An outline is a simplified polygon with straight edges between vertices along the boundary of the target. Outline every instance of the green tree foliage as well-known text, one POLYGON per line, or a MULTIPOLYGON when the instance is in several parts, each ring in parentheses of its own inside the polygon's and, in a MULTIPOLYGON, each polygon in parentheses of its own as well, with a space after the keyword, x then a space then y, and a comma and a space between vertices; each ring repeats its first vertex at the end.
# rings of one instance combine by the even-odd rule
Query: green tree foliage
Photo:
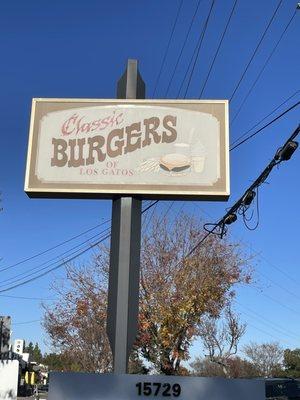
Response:
POLYGON ((36 343, 33 350, 33 354, 32 356, 34 361, 38 363, 42 363, 43 361, 43 356, 38 344, 39 343, 36 343))
POLYGON ((43 358, 43 364, 47 365, 49 371, 61 371, 59 372, 68 371, 80 371, 80 367, 79 363, 74 362, 74 360, 67 355, 69 354, 50 353, 49 354, 45 354, 43 358))
POLYGON ((284 375, 295 378, 300 378, 300 349, 298 348, 294 350, 286 349, 284 352, 284 357, 283 361, 284 369, 284 375))
POLYGON ((37 363, 42 363, 43 361, 43 356, 38 344, 37 342, 34 346, 32 342, 29 342, 28 346, 25 346, 24 352, 27 353, 31 354, 30 355, 31 360, 37 363))
POLYGON ((31 357, 33 355, 33 351, 34 347, 33 343, 30 341, 28 345, 29 346, 25 346, 24 351, 25 353, 29 353, 31 357))

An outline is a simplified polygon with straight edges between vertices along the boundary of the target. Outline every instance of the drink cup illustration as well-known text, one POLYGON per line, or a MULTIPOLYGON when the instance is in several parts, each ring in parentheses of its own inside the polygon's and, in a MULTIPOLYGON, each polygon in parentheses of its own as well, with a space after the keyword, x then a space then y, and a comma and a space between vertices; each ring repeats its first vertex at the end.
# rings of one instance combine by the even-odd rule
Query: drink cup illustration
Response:
POLYGON ((202 173, 204 169, 205 161, 205 157, 203 156, 193 156, 192 159, 192 163, 194 171, 198 173, 202 173))
POLYGON ((192 165, 194 172, 198 173, 202 173, 204 170, 205 166, 206 154, 206 150, 202 143, 201 142, 197 142, 194 147, 192 153, 191 157, 192 165))

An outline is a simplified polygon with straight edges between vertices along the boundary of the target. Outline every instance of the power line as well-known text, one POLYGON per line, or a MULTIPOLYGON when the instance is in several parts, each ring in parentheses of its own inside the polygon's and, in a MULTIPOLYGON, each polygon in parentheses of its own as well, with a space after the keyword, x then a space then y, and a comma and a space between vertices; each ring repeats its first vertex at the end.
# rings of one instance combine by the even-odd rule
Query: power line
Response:
MULTIPOLYGON (((278 271, 288 279, 294 283, 296 283, 296 278, 293 276, 292 276, 285 271, 284 270, 273 263, 264 256, 262 255, 260 250, 255 249, 251 243, 248 243, 244 241, 241 242, 241 243, 246 246, 247 246, 249 250, 254 251, 256 252, 255 256, 257 255, 267 263, 271 267, 277 270, 278 271)), ((208 212, 204 210, 196 204, 194 204, 194 207, 196 207, 199 209, 210 218, 214 218, 208 212)), ((259 270, 258 273, 261 273, 259 270)))
POLYGON ((183 0, 181 0, 179 5, 174 23, 172 29, 169 39, 164 55, 159 72, 158 76, 156 80, 154 91, 152 97, 152 99, 155 95, 157 89, 158 83, 160 79, 162 72, 170 46, 178 19, 183 3, 183 0))
POLYGON ((5 289, 0 290, 0 293, 2 293, 16 288, 32 282, 42 277, 59 268, 70 262, 74 261, 74 260, 102 242, 110 237, 110 234, 98 241, 91 244, 88 248, 83 250, 74 256, 64 261, 50 269, 34 277, 17 284, 16 284, 5 289))
POLYGON ((155 200, 157 201, 154 201, 144 209, 142 210, 142 214, 146 212, 151 208, 156 205, 159 201, 160 200, 155 200))
POLYGON ((208 25, 211 15, 215 2, 215 0, 212 0, 211 6, 207 17, 205 22, 204 26, 200 35, 199 42, 197 50, 196 55, 192 69, 190 75, 186 89, 184 94, 184 98, 186 98, 187 93, 191 82, 192 76, 193 76, 195 67, 197 63, 200 51, 205 35, 208 25))
POLYGON ((283 339, 280 339, 269 332, 266 331, 256 326, 251 323, 246 324, 249 326, 250 326, 255 329, 275 339, 280 342, 280 341, 284 341, 286 343, 290 345, 291 343, 283 339))
POLYGON ((265 297, 269 299, 279 305, 283 308, 284 308, 290 312, 297 315, 300 315, 300 312, 292 308, 281 302, 269 295, 256 288, 249 286, 265 297))
MULTIPOLYGON (((255 196, 253 193, 255 189, 259 187, 267 178, 270 174, 274 167, 284 161, 288 160, 290 158, 285 158, 287 154, 284 153, 283 150, 287 149, 288 145, 296 138, 300 131, 300 124, 296 129, 286 141, 282 147, 278 149, 275 155, 271 161, 259 176, 254 182, 244 193, 240 198, 227 212, 218 222, 213 224, 209 223, 204 225, 204 228, 207 232, 185 256, 184 258, 188 258, 207 238, 209 236, 214 233, 218 230, 217 234, 222 238, 226 234, 227 230, 227 225, 233 223, 237 218, 236 214, 241 208, 245 207, 249 207, 251 203, 255 196), (249 202, 249 197, 251 201, 246 205, 246 198, 249 202)), ((297 148, 296 146, 294 150, 297 148)))
POLYGON ((263 130, 285 115, 286 114, 298 106, 299 106, 300 102, 300 101, 299 101, 295 103, 290 107, 283 112, 268 123, 261 128, 256 131, 237 144, 230 148, 230 152, 231 151, 235 149, 249 140, 255 136, 263 130))
POLYGON ((15 325, 21 325, 34 323, 41 322, 41 320, 39 319, 35 320, 27 321, 22 322, 12 323, 13 327, 15 325))
POLYGON ((164 95, 164 97, 167 97, 170 87, 174 78, 175 74, 176 71, 180 61, 185 47, 191 30, 193 24, 199 8, 200 4, 202 0, 198 0, 198 2, 195 11, 193 15, 187 32, 182 46, 173 70, 168 86, 164 95))
POLYGON ((295 10, 295 11, 285 27, 282 33, 276 43, 269 56, 263 65, 255 80, 251 86, 249 90, 242 101, 240 106, 235 114, 232 119, 231 124, 233 123, 239 114, 249 96, 260 78, 269 62, 275 52, 283 37, 286 32, 291 24, 297 12, 297 10, 295 10))
MULTIPOLYGON (((21 281, 25 278, 35 275, 36 273, 40 273, 42 271, 47 270, 47 268, 52 267, 52 266, 57 264, 57 262, 61 260, 63 262, 63 258, 59 258, 61 259, 43 267, 41 266, 46 264, 44 263, 39 266, 35 268, 18 275, 10 279, 5 280, 1 282, 1 283, 0 288, 8 285, 5 282, 12 280, 11 284, 21 281), (30 271, 35 270, 35 273, 30 271), (18 278, 19 279, 14 279, 14 278, 18 278)), ((68 257, 73 256, 71 255, 77 254, 78 250, 74 251, 68 251, 68 257)), ((101 240, 110 237, 110 232, 100 239, 101 240)), ((88 243, 87 249, 89 249, 92 243, 88 243)), ((82 248, 85 249, 86 245, 82 248)), ((81 247, 79 246, 81 245, 77 246, 75 247, 81 247)), ((49 262, 45 263, 48 264, 49 262)))
POLYGON ((286 273, 283 269, 278 267, 278 266, 274 264, 260 253, 259 256, 261 258, 268 264, 273 268, 280 272, 282 274, 287 278, 294 283, 296 282, 296 280, 293 276, 286 273))
MULTIPOLYGON (((241 303, 236 300, 234 300, 235 303, 249 311, 251 313, 257 316, 257 317, 263 321, 262 323, 261 321, 259 322, 267 325, 268 323, 271 327, 272 325, 275 326, 271 329, 276 329, 279 333, 288 335, 289 336, 294 339, 299 340, 299 335, 293 332, 288 330, 280 325, 274 322, 267 319, 265 315, 262 315, 253 310, 241 303), (281 332, 278 331, 280 330, 281 332)), ((251 316, 249 316, 252 318, 255 318, 251 316)))
POLYGON ((97 228, 102 226, 107 223, 111 221, 109 219, 100 224, 97 225, 85 231, 66 240, 56 245, 36 254, 32 256, 26 258, 18 262, 8 266, 1 269, 0 268, 0 272, 2 272, 17 266, 34 259, 49 252, 70 242, 88 233, 93 230, 97 229, 97 228))
POLYGON ((296 298, 296 299, 300 300, 300 296, 286 288, 286 287, 281 285, 275 281, 267 275, 260 271, 259 270, 259 274, 263 276, 269 281, 276 286, 290 295, 296 298))
POLYGON ((148 227, 154 215, 155 211, 156 210, 158 201, 157 201, 153 209, 151 214, 148 218, 148 222, 146 217, 144 221, 143 220, 142 230, 145 232, 147 232, 148 227), (146 227, 144 227, 144 224, 146 224, 146 227))
POLYGON ((49 298, 33 297, 20 296, 6 295, 1 294, 0 297, 10 298, 24 300, 30 300, 47 301, 53 301, 56 299, 49 298))
POLYGON ((281 4, 283 0, 280 0, 273 14, 258 43, 250 59, 247 64, 245 69, 240 78, 231 96, 229 101, 233 101, 232 100, 235 95, 251 64, 262 42, 272 23, 281 4))
POLYGON ((268 114, 258 122, 236 139, 231 143, 232 146, 245 136, 255 128, 259 125, 276 111, 280 108, 299 93, 300 93, 300 90, 298 90, 295 92, 285 100, 268 114))
POLYGON ((230 14, 228 19, 224 30, 222 35, 218 46, 214 56, 208 72, 202 88, 200 93, 199 97, 200 99, 202 95, 207 83, 209 78, 215 62, 217 57, 223 41, 232 18, 234 11, 236 7, 237 3, 238 0, 235 0, 230 14))
POLYGON ((188 66, 186 70, 183 78, 180 85, 176 98, 178 99, 180 95, 182 89, 184 85, 186 79, 188 75, 188 73, 192 64, 192 62, 196 54, 200 41, 198 40, 195 47, 192 55, 189 62, 188 66))
MULTIPOLYGON (((17 266, 47 253, 71 241, 76 239, 81 236, 101 226, 110 222, 111 222, 111 218, 102 223, 83 232, 54 246, 39 253, 24 259, 16 263, 6 267, 0 270, 0 272, 13 268, 17 266)), ((110 228, 106 228, 106 229, 92 236, 86 240, 71 248, 57 256, 54 257, 39 265, 39 267, 44 265, 58 258, 61 258, 62 256, 79 247, 91 240, 97 237, 110 230, 110 228)), ((150 201, 150 205, 149 205, 141 212, 143 213, 147 211, 148 209, 152 207, 152 203, 150 201)), ((27 269, 27 273, 28 272, 33 270, 37 268, 33 268, 28 271, 27 269)), ((155 203, 154 201, 155 205, 158 200, 157 200, 155 203)), ((4 281, 0 282, 1 283, 4 281)))
MULTIPOLYGON (((99 240, 93 243, 90 243, 88 247, 82 250, 78 253, 74 252, 68 255, 70 256, 75 253, 75 255, 66 260, 65 260, 51 268, 43 272, 38 275, 19 283, 16 283, 17 282, 23 279, 24 279, 24 277, 16 280, 13 282, 17 284, 15 284, 5 289, 0 290, 0 293, 2 293, 16 288, 19 287, 36 280, 61 267, 70 262, 74 261, 74 260, 93 248, 99 244, 103 242, 109 238, 111 234, 109 232, 107 235, 103 237, 99 240)), ((142 214, 147 211, 152 207, 159 201, 157 200, 152 203, 142 211, 142 214)), ((39 272, 44 270, 49 267, 55 263, 52 264, 40 269, 39 272)), ((28 277, 34 274, 28 274, 27 277, 28 277)))
MULTIPOLYGON (((265 277, 269 281, 288 293, 289 294, 299 299, 299 296, 273 280, 268 276, 264 274, 260 271, 256 271, 265 277)), ((280 268, 276 266, 260 254, 260 257, 264 259, 269 265, 277 270, 287 277, 289 279, 295 283, 295 279, 287 274, 287 273, 280 268)), ((211 215, 210 215, 205 211, 197 205, 194 205, 198 208, 209 217, 211 218, 211 215)), ((244 242, 244 243, 249 249, 254 250, 251 244, 251 248, 250 245, 244 242)), ((286 306, 277 300, 272 300, 275 301, 280 304, 284 307, 286 308, 286 306)), ((264 294, 260 291, 262 290, 257 290, 260 294, 264 294)), ((290 311, 294 311, 292 309, 288 308, 290 311)), ((272 299, 270 296, 269 297, 272 299)), ((238 303, 236 300, 235 301, 238 303)))
MULTIPOLYGON (((47 265, 48 264, 55 260, 60 259, 67 255, 73 254, 72 251, 80 247, 86 243, 90 243, 90 241, 98 237, 103 234, 107 233, 110 231, 109 227, 98 234, 94 235, 86 240, 82 242, 62 253, 42 263, 35 267, 29 269, 22 273, 18 273, 18 274, 4 280, 0 281, 0 284, 11 281, 12 280, 17 277, 26 276, 28 276, 28 272, 39 270, 42 266, 46 265, 46 268, 54 264, 47 265)), ((0 287, 4 286, 6 285, 0 285, 0 287)))
MULTIPOLYGON (((194 48, 193 53, 191 57, 186 70, 183 78, 180 85, 176 98, 178 99, 187 77, 190 69, 192 65, 194 58, 196 55, 198 50, 201 43, 201 38, 202 36, 201 33, 198 39, 194 48)), ((204 30, 204 26, 203 25, 202 31, 204 30)))

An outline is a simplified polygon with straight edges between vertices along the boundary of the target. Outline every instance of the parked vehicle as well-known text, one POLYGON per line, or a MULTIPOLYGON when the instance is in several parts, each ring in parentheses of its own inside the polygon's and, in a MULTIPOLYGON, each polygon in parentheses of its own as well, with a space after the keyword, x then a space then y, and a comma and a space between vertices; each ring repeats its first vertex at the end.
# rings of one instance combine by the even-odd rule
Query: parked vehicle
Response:
POLYGON ((269 400, 300 400, 300 379, 284 378, 269 378, 265 380, 266 392, 266 398, 269 400))

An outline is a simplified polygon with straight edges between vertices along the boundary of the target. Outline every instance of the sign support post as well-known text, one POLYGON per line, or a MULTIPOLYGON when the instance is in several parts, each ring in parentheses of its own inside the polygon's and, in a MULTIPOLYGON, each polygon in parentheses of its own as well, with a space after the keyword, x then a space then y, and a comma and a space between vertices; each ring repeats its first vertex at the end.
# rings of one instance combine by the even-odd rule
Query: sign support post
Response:
MULTIPOLYGON (((115 373, 127 373, 129 355, 137 334, 139 299, 140 244, 141 242, 141 200, 130 196, 126 197, 120 197, 113 198, 112 211, 112 227, 110 257, 109 286, 108 299, 107 331, 113 355, 113 367, 115 373)), ((117 87, 117 97, 129 99, 145 99, 145 85, 138 71, 137 64, 137 60, 128 60, 127 69, 119 81, 117 87)))

